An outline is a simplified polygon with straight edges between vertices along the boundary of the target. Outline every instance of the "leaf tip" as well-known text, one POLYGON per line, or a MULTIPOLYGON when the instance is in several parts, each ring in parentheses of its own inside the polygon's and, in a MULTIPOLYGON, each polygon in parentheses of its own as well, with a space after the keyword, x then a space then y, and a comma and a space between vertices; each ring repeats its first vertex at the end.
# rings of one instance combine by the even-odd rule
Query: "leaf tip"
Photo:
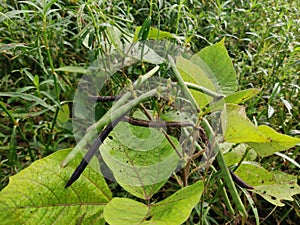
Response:
POLYGON ((224 46, 226 38, 227 37, 223 37, 221 41, 220 42, 219 41, 220 45, 224 46))

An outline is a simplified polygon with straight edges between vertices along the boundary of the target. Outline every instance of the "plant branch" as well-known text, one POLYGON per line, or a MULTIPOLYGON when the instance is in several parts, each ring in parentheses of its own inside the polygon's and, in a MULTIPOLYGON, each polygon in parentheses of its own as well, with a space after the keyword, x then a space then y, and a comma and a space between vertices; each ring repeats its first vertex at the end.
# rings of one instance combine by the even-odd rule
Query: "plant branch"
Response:
POLYGON ((217 98, 222 98, 225 96, 223 95, 218 93, 210 90, 209 89, 202 86, 197 85, 189 82, 185 82, 186 86, 189 88, 196 90, 212 97, 217 98))
POLYGON ((196 101, 188 88, 185 83, 181 76, 179 71, 178 70, 172 57, 169 54, 168 58, 175 75, 179 83, 179 84, 183 90, 188 99, 190 100, 192 105, 193 105, 199 114, 200 110, 196 101))
MULTIPOLYGON (((224 160, 222 153, 219 148, 217 143, 216 142, 213 146, 214 151, 217 152, 217 156, 216 156, 218 164, 219 164, 223 177, 225 183, 228 188, 231 195, 232 199, 236 206, 239 212, 240 212, 243 217, 247 217, 247 212, 244 206, 238 193, 229 170, 224 160)), ((210 133, 211 137, 214 137, 215 135, 213 130, 209 123, 206 119, 203 119, 203 123, 204 122, 209 133, 210 133)))

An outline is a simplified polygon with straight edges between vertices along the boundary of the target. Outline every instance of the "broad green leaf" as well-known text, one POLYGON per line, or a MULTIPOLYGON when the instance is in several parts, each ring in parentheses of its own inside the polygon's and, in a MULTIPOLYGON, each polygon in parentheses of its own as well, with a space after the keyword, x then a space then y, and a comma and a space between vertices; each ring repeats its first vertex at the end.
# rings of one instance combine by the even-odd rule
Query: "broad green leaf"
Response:
POLYGON ((273 175, 261 166, 258 164, 254 162, 244 161, 238 168, 235 172, 235 174, 239 176, 241 179, 245 181, 252 186, 266 185, 270 185, 275 183, 275 179, 273 175))
POLYGON ((112 225, 129 225, 142 224, 142 222, 146 220, 147 215, 149 212, 149 207, 144 204, 131 199, 125 198, 121 198, 115 197, 117 198, 114 198, 108 203, 104 209, 104 217, 106 221, 107 222, 112 225))
POLYGON ((292 196, 300 193, 300 188, 297 184, 297 177, 292 175, 291 175, 278 171, 269 172, 261 166, 254 162, 243 162, 240 166, 235 172, 242 180, 254 187, 253 192, 257 193, 263 197, 268 201, 273 204, 279 206, 285 206, 280 200, 286 200, 293 201, 292 196))
MULTIPOLYGON (((216 88, 214 84, 213 80, 210 79, 210 76, 207 71, 210 68, 203 69, 203 67, 201 67, 186 59, 182 57, 178 57, 176 61, 176 66, 182 77, 185 82, 188 82, 202 86, 210 90, 215 91, 216 91, 216 88)), ((207 104, 213 100, 213 98, 202 93, 198 91, 190 89, 191 93, 195 99, 198 104, 199 107, 202 108, 207 105, 207 104)))
MULTIPOLYGON (((173 39, 177 38, 176 37, 176 36, 168 32, 159 30, 159 29, 152 27, 150 29, 147 37, 148 39, 159 40, 163 39, 164 40, 168 38, 173 39)), ((135 31, 133 39, 133 43, 134 42, 138 41, 138 36, 140 32, 141 28, 141 26, 138 26, 135 31)))
POLYGON ((257 187, 255 188, 255 192, 260 195, 268 201, 273 204, 277 206, 282 206, 286 205, 280 200, 287 200, 291 201, 295 200, 292 197, 293 195, 300 194, 300 187, 294 184, 290 184, 289 183, 285 184, 276 184, 268 185, 257 187))
POLYGON ((65 72, 78 73, 84 74, 89 72, 89 70, 82 67, 76 66, 63 66, 65 67, 56 68, 55 71, 61 71, 65 72))
POLYGON ((225 102, 228 103, 237 104, 242 103, 250 99, 255 96, 259 93, 260 93, 261 89, 253 88, 250 89, 242 90, 229 95, 225 97, 225 102))
POLYGON ((300 194, 300 188, 298 184, 297 183, 297 177, 292 175, 287 174, 283 172, 277 171, 273 171, 275 172, 269 172, 275 177, 276 183, 274 184, 256 186, 254 190, 253 191, 261 196, 271 203, 278 206, 282 206, 286 205, 281 201, 284 200, 292 201, 294 200, 292 196, 298 194, 300 194))
POLYGON ((271 155, 276 152, 286 150, 296 145, 296 144, 300 144, 300 138, 297 138, 282 134, 281 134, 277 132, 271 128, 265 125, 262 125, 258 127, 259 132, 263 134, 269 141, 265 143, 248 143, 249 145, 255 149, 260 156, 265 157, 271 155))
POLYGON ((200 180, 193 184, 178 191, 166 199, 162 201, 157 203, 151 208, 150 213, 152 217, 150 221, 160 222, 161 224, 165 224, 176 225, 183 224, 188 218, 192 210, 199 201, 203 191, 204 187, 203 182, 200 180))
POLYGON ((129 199, 125 198, 113 198, 111 202, 104 208, 104 217, 106 221, 110 224, 117 225, 124 225, 147 224, 166 225, 164 224, 173 225, 179 225, 184 223, 188 218, 192 210, 199 201, 204 188, 203 181, 199 181, 194 184, 184 188, 178 191, 169 197, 162 201, 157 203, 146 205, 142 203, 129 199))
POLYGON ((256 126, 247 118, 244 107, 232 104, 226 104, 225 108, 222 112, 222 127, 225 141, 233 143, 246 143, 252 147, 260 156, 265 157, 274 153, 275 152, 286 150, 300 143, 300 139, 279 133, 274 130, 266 125, 256 126))
POLYGON ((233 104, 226 104, 221 116, 222 122, 222 126, 224 138, 226 142, 236 143, 257 142, 269 142, 269 139, 263 134, 259 130, 248 118, 246 115, 245 108, 241 106, 233 104))
POLYGON ((3 225, 7 224, 22 225, 42 224, 46 225, 55 224, 59 225, 64 224, 104 224, 102 216, 104 206, 111 200, 111 193, 101 174, 90 167, 87 168, 78 180, 70 187, 65 190, 64 186, 83 157, 80 155, 65 168, 60 167, 61 162, 71 150, 61 150, 47 157, 33 163, 27 168, 10 178, 10 183, 0 192, 0 220, 3 225))
POLYGON ((232 93, 236 91, 238 87, 237 82, 237 76, 233 66, 232 62, 224 45, 225 38, 221 40, 221 41, 211 46, 206 47, 192 57, 191 61, 197 64, 196 62, 199 61, 199 57, 205 62, 214 74, 214 78, 218 81, 218 85, 220 88, 219 92, 227 95, 232 93))
POLYGON ((198 54, 194 54, 190 59, 190 61, 194 64, 198 66, 203 70, 205 74, 213 84, 216 91, 222 92, 220 88, 219 84, 215 76, 215 75, 212 70, 205 61, 201 58, 200 58, 198 54))
POLYGON ((261 90, 262 89, 250 88, 252 89, 248 89, 236 92, 225 97, 225 98, 218 101, 214 102, 211 103, 208 109, 209 112, 214 111, 220 110, 224 107, 224 103, 228 103, 237 104, 242 103, 250 99, 258 94, 261 90))
POLYGON ((159 191, 166 182, 166 180, 164 180, 160 182, 149 185, 143 185, 145 184, 140 185, 136 186, 138 185, 127 184, 128 182, 128 180, 124 180, 127 178, 125 176, 125 178, 117 176, 118 177, 115 177, 117 182, 121 185, 123 189, 135 196, 142 199, 147 200, 151 199, 152 196, 159 191))
MULTIPOLYGON (((114 129, 113 131, 100 148, 101 154, 105 162, 112 171, 115 178, 120 185, 126 190, 139 198, 148 199, 162 186, 175 170, 179 163, 179 158, 172 146, 159 129, 136 126, 134 126, 124 122, 120 122, 114 129)), ((173 143, 177 146, 177 150, 181 153, 181 148, 176 138, 170 137, 173 143)))

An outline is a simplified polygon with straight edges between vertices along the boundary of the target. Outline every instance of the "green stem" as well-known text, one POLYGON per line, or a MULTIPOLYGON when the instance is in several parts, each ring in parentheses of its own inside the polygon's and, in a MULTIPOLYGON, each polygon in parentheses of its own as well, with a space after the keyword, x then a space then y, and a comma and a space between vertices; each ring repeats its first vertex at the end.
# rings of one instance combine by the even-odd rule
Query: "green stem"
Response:
POLYGON ((47 33, 47 17, 45 13, 43 16, 43 34, 45 45, 46 50, 49 63, 51 70, 51 72, 53 76, 54 86, 56 95, 56 99, 59 100, 59 91, 57 79, 57 74, 56 76, 55 70, 52 59, 50 50, 48 38, 47 33))
POLYGON ((242 163, 246 157, 246 155, 247 155, 249 151, 249 147, 247 147, 245 151, 245 152, 242 157, 237 164, 237 165, 233 170, 233 172, 238 169, 238 168, 242 163))
POLYGON ((206 88, 205 87, 194 84, 193 83, 185 82, 185 83, 187 87, 201 92, 205 94, 215 98, 219 98, 224 97, 224 95, 217 93, 206 88))
POLYGON ((247 217, 247 213, 245 208, 242 202, 235 185, 233 181, 228 168, 225 162, 222 154, 218 147, 217 143, 215 146, 217 152, 217 161, 220 167, 225 183, 228 188, 231 195, 232 199, 236 206, 238 210, 241 214, 243 217, 247 217))
POLYGON ((152 15, 153 9, 153 0, 150 0, 149 6, 150 4, 149 11, 149 17, 153 16, 152 15))
POLYGON ((168 58, 175 75, 179 83, 179 84, 183 90, 188 99, 190 100, 192 105, 196 108, 199 113, 200 111, 200 110, 196 101, 188 88, 183 79, 175 64, 175 63, 172 57, 169 54, 168 58))
POLYGON ((55 127, 58 115, 60 109, 61 108, 57 107, 55 112, 53 120, 51 125, 50 134, 49 133, 48 138, 45 148, 46 155, 48 155, 50 153, 49 146, 50 146, 53 135, 54 131, 53 133, 55 127))
MULTIPOLYGON (((233 201, 238 210, 243 217, 247 217, 247 213, 245 208, 242 202, 235 185, 230 173, 230 172, 224 160, 222 153, 219 148, 218 145, 218 143, 215 143, 212 145, 214 149, 213 150, 218 153, 217 154, 216 158, 221 170, 224 181, 229 190, 230 193, 233 201)), ((210 135, 210 137, 215 137, 214 131, 213 130, 209 123, 206 119, 203 119, 205 126, 210 135)))

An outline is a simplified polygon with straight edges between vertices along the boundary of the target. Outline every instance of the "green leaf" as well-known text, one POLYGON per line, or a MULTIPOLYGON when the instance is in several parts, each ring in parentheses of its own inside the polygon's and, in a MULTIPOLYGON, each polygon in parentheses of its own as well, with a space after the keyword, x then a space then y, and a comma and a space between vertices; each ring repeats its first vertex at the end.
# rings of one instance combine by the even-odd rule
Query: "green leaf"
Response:
MULTIPOLYGON (((134 126, 124 122, 120 122, 114 129, 113 131, 100 148, 101 154, 105 162, 112 171, 115 178, 120 185, 126 190, 139 198, 148 199, 162 186, 175 170, 179 162, 179 158, 174 149, 159 129, 136 126, 134 126)), ((181 151, 181 148, 176 138, 170 137, 173 143, 177 146, 177 150, 181 151)))
POLYGON ((225 141, 233 143, 246 143, 254 149, 260 156, 265 157, 271 155, 276 152, 286 150, 300 143, 300 139, 279 133, 274 130, 266 125, 256 126, 247 118, 244 107, 232 104, 226 104, 221 116, 222 120, 222 127, 225 141))
MULTIPOLYGON (((211 70, 206 66, 205 68, 202 64, 202 67, 201 67, 186 59, 181 56, 177 58, 176 62, 176 66, 182 77, 182 78, 185 82, 189 82, 198 85, 202 86, 212 91, 216 91, 216 88, 214 84, 214 81, 211 79, 208 71, 211 70)), ((198 91, 191 89, 190 90, 191 94, 192 94, 196 101, 199 107, 202 108, 207 105, 207 104, 213 100, 213 98, 198 91)))
POLYGON ((215 102, 212 102, 208 108, 209 112, 214 111, 220 110, 224 107, 224 103, 228 103, 237 104, 242 103, 250 99, 258 94, 261 90, 261 89, 252 88, 250 89, 244 90, 236 92, 225 97, 225 98, 215 102))
POLYGON ((10 183, 0 192, 0 218, 1 224, 27 225, 36 224, 85 224, 104 224, 102 216, 104 206, 109 202, 112 196, 110 191, 105 181, 99 173, 90 167, 86 169, 77 182, 73 184, 70 188, 65 189, 64 186, 72 173, 82 158, 80 154, 69 166, 63 169, 59 166, 61 162, 71 150, 61 150, 43 159, 34 162, 27 168, 10 178, 10 183))
POLYGON ((259 132, 263 134, 269 141, 265 143, 248 143, 248 146, 249 145, 255 149, 260 156, 265 157, 271 155, 276 152, 286 150, 296 145, 296 144, 300 144, 300 138, 291 137, 287 135, 281 134, 277 132, 271 128, 265 125, 262 125, 258 127, 259 132))
MULTIPOLYGON (((152 196, 159 191, 166 182, 168 180, 164 180, 160 182, 148 185, 143 184, 139 185, 133 185, 128 182, 128 180, 126 180, 126 177, 115 176, 116 180, 120 185, 123 189, 135 196, 142 199, 147 200, 151 199, 152 196)), ((129 175, 132 176, 132 174, 129 175)))
POLYGON ((152 20, 151 22, 151 17, 147 17, 143 23, 140 30, 138 34, 138 40, 146 40, 148 36, 151 24, 152 20))
POLYGON ((246 115, 245 108, 241 106, 233 104, 226 104, 221 116, 222 122, 222 126, 224 138, 226 142, 236 143, 255 142, 269 142, 268 138, 258 130, 257 126, 256 126, 250 121, 246 115))
POLYGON ((106 221, 110 224, 115 225, 129 225, 142 224, 142 221, 146 220, 146 217, 149 211, 148 207, 144 204, 131 199, 125 198, 116 198, 118 197, 114 198, 109 202, 104 209, 104 217, 106 221))
POLYGON ((254 187, 252 191, 260 195, 268 201, 273 204, 279 206, 284 206, 284 204, 280 201, 285 200, 293 201, 292 196, 300 193, 300 188, 297 184, 297 177, 295 176, 284 173, 285 172, 275 171, 269 172, 261 166, 255 162, 243 162, 240 166, 235 172, 242 180, 254 187))
POLYGON ((37 75, 35 75, 33 79, 33 82, 36 87, 40 86, 39 85, 39 76, 37 75))
POLYGON ((230 94, 236 91, 238 87, 237 82, 237 76, 233 66, 232 62, 224 45, 225 38, 221 40, 221 41, 211 46, 206 47, 192 57, 191 60, 194 63, 198 65, 197 61, 200 62, 199 57, 206 63, 213 73, 215 79, 216 79, 221 90, 218 90, 222 93, 226 95, 230 94))
POLYGON ((33 95, 29 94, 14 92, 1 92, 0 95, 0 97, 4 97, 19 98, 29 101, 32 101, 48 109, 49 109, 54 112, 55 111, 54 107, 46 103, 46 102, 39 98, 33 95))
POLYGON ((229 95, 225 97, 225 102, 228 103, 237 104, 242 103, 250 99, 255 96, 259 93, 260 93, 261 89, 253 88, 250 89, 242 90, 235 93, 229 95))
POLYGON ((151 208, 150 213, 153 218, 149 221, 161 222, 161 224, 171 224, 169 225, 183 224, 188 218, 192 210, 199 201, 203 191, 204 187, 203 182, 200 180, 193 184, 178 191, 166 199, 162 201, 157 203, 151 208))
POLYGON ((79 73, 84 74, 88 72, 89 72, 89 70, 82 67, 74 66, 63 66, 65 67, 56 68, 55 71, 60 71, 74 73, 79 73))
POLYGON ((298 184, 297 183, 297 177, 292 175, 287 174, 283 172, 277 171, 273 171, 275 172, 269 172, 275 177, 276 183, 274 184, 256 186, 254 190, 253 191, 261 196, 271 203, 278 206, 282 206, 286 205, 281 201, 284 200, 292 201, 294 200, 292 196, 298 194, 300 194, 300 188, 298 184))
POLYGON ((235 144, 225 142, 221 143, 219 145, 220 150, 223 152, 224 158, 225 161, 227 166, 233 165, 240 162, 243 158, 247 150, 247 153, 244 159, 246 161, 256 160, 257 154, 255 150, 251 148, 251 149, 248 150, 249 146, 248 146, 245 144, 239 144, 239 145, 234 147, 235 144), (228 152, 226 151, 231 150, 228 152))
POLYGON ((192 210, 199 201, 204 188, 203 181, 199 181, 194 184, 184 188, 178 191, 169 197, 162 201, 157 203, 153 204, 146 205, 136 201, 130 199, 124 198, 113 198, 111 202, 104 208, 104 217, 106 221, 110 224, 117 225, 124 225, 147 224, 166 225, 164 224, 173 225, 179 225, 184 223, 188 218, 192 210))
POLYGON ((36 11, 32 10, 11 10, 6 13, 5 14, 1 13, 0 14, 1 18, 0 16, 0 22, 1 24, 3 20, 4 22, 4 20, 13 18, 19 15, 20 14, 34 13, 36 11))
POLYGON ((60 109, 58 113, 57 119, 61 122, 63 123, 68 122, 68 121, 70 118, 70 112, 68 104, 64 104, 60 109))
POLYGON ((235 172, 241 179, 245 181, 252 186, 266 185, 270 185, 275 183, 275 179, 273 175, 257 163, 254 162, 244 161, 238 168, 235 172))
MULTIPOLYGON (((172 39, 176 38, 176 36, 168 32, 159 30, 159 29, 152 27, 151 26, 147 36, 148 39, 159 40, 164 40, 168 38, 172 39)), ((139 40, 138 36, 141 30, 142 26, 137 26, 134 35, 133 42, 135 42, 139 40)))
POLYGON ((13 110, 9 111, 15 118, 25 118, 23 119, 29 118, 33 118, 45 113, 46 111, 47 113, 48 109, 46 109, 39 111, 35 112, 21 113, 17 113, 13 110))
MULTIPOLYGON (((25 44, 21 43, 16 43, 4 44, 0 43, 0 53, 5 53, 14 54, 9 50, 14 49, 19 47, 23 47, 26 48, 27 46, 25 44)), ((1 16, 1 12, 0 11, 0 16, 1 16)), ((1 19, 0 17, 0 22, 1 20, 1 19)))

